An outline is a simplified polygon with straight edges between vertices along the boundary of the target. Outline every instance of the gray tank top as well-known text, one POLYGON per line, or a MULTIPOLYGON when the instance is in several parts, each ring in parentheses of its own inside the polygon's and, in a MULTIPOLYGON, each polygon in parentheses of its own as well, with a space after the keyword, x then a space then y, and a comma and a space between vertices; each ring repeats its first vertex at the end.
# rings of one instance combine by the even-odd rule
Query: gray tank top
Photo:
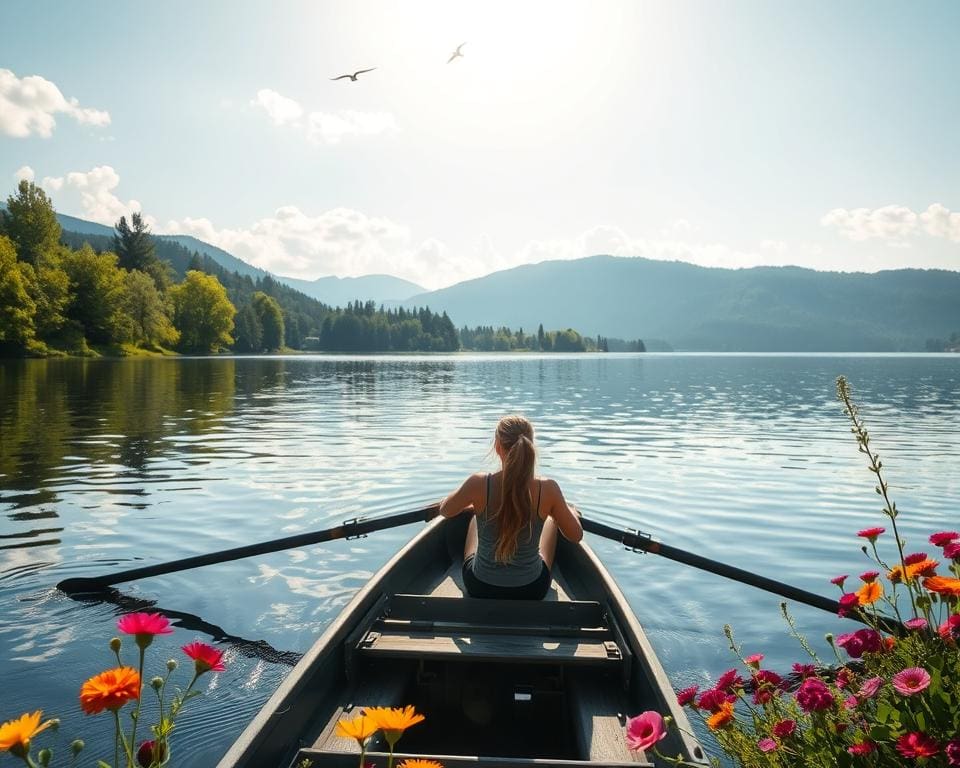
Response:
POLYGON ((486 485, 487 499, 485 509, 477 516, 478 538, 478 548, 473 564, 473 572, 478 579, 490 585, 506 587, 522 586, 532 583, 540 576, 543 562, 539 552, 539 541, 544 522, 539 515, 540 497, 542 489, 542 480, 538 485, 538 496, 531 526, 520 531, 516 551, 512 559, 506 563, 496 562, 495 551, 500 528, 492 511, 490 497, 491 477, 488 473, 486 485))

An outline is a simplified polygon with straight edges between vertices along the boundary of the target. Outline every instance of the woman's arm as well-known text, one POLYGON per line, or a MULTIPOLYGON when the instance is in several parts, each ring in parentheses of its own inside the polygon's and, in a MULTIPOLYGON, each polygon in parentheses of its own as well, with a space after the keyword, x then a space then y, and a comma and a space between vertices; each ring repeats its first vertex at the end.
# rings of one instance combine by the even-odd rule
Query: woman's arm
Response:
POLYGON ((447 518, 455 517, 467 508, 479 509, 483 505, 481 496, 485 477, 485 474, 475 474, 468 477, 457 490, 442 500, 440 504, 440 515, 447 518))
POLYGON ((567 503, 559 486, 554 480, 549 479, 544 481, 545 489, 549 499, 548 514, 552 516, 564 538, 574 543, 578 542, 584 537, 578 509, 567 503))

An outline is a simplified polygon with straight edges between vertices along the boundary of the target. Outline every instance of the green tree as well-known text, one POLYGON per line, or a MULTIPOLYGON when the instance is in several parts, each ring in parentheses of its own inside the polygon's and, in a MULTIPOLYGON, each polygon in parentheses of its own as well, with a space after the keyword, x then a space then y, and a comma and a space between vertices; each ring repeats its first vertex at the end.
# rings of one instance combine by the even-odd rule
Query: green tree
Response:
POLYGON ((6 236, 0 235, 0 353, 7 352, 18 354, 27 350, 34 343, 35 333, 34 319, 36 307, 27 290, 27 281, 17 262, 16 253, 13 241, 6 236))
POLYGON ((109 252, 98 254, 87 244, 78 251, 69 251, 64 254, 63 266, 69 281, 69 302, 66 309, 67 318, 75 330, 82 334, 88 342, 105 344, 129 341, 131 330, 131 320, 124 310, 125 288, 124 273, 117 265, 117 256, 109 252))
POLYGON ((39 264, 44 255, 55 251, 60 241, 61 229, 51 202, 44 191, 33 183, 22 179, 18 185, 16 194, 7 197, 6 211, 0 211, 0 234, 4 234, 13 241, 19 259, 35 265, 39 264))
POLYGON ((181 284, 171 287, 170 294, 174 309, 174 324, 180 333, 180 348, 186 351, 200 353, 210 353, 231 345, 233 341, 230 334, 234 327, 236 309, 229 299, 223 286, 216 277, 191 269, 181 284))
POLYGON ((140 212, 134 212, 131 217, 131 224, 127 223, 126 217, 122 216, 115 226, 114 249, 118 257, 120 266, 125 269, 147 272, 150 266, 156 262, 156 253, 152 235, 140 212))
POLYGON ((162 296, 158 290, 152 277, 147 273, 137 270, 133 270, 124 274, 125 292, 123 306, 131 321, 131 335, 134 342, 141 345, 166 347, 175 345, 179 338, 179 334, 171 322, 162 296))
POLYGON ((235 317, 235 342, 234 347, 235 351, 256 353, 263 349, 262 338, 263 332, 256 312, 251 304, 244 304, 235 317))
POLYGON ((253 307, 257 315, 262 331, 262 348, 268 351, 275 351, 283 348, 284 338, 284 322, 281 307, 275 299, 260 290, 253 294, 253 307))
POLYGON ((54 340, 66 321, 65 312, 70 300, 68 276, 62 267, 62 259, 60 253, 66 250, 61 246, 58 251, 41 257, 39 264, 35 268, 27 262, 20 262, 20 268, 27 279, 27 290, 36 306, 35 326, 38 338, 48 342, 54 340))

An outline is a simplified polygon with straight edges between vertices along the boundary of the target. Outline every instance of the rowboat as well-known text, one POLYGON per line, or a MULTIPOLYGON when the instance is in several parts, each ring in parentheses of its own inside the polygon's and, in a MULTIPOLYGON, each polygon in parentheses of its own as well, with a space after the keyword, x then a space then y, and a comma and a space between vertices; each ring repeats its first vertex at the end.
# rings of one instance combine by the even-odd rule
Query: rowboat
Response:
MULTIPOLYGON (((356 768, 359 755, 357 742, 335 735, 336 722, 355 717, 364 706, 415 706, 427 719, 404 732, 395 758, 416 757, 439 761, 447 768, 493 768, 661 765, 655 754, 628 750, 624 736, 625 719, 648 709, 673 717, 676 725, 657 746, 662 753, 695 764, 708 764, 660 663, 622 592, 589 546, 560 540, 550 592, 543 601, 475 599, 464 596, 460 569, 467 516, 435 519, 402 548, 358 593, 300 661, 222 759, 217 768, 286 768, 309 764, 316 768, 356 768)), ((368 747, 367 760, 385 767, 387 745, 378 733, 368 747)))

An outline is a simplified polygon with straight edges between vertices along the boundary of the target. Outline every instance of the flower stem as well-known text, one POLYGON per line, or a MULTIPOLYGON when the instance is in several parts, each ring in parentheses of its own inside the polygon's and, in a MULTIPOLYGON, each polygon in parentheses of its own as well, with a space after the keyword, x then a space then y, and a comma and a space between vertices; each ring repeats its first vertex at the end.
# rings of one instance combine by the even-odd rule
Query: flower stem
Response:
MULTIPOLYGON (((139 657, 138 674, 140 682, 140 689, 136 707, 133 716, 133 723, 130 742, 132 749, 136 742, 136 734, 141 712, 143 689, 143 677, 142 679, 145 653, 145 648, 138 643, 139 657)), ((133 763, 132 754, 128 754, 129 760, 131 767, 133 763)))

